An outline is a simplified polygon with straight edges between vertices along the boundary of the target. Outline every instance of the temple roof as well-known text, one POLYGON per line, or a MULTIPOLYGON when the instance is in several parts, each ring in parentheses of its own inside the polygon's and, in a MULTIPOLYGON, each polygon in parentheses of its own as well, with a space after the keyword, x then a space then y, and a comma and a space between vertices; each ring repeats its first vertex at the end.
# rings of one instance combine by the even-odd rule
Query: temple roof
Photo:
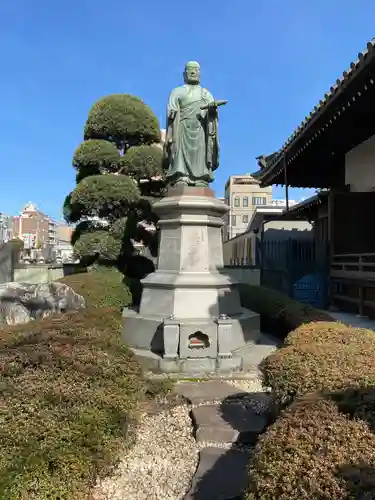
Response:
POLYGON ((260 169, 255 175, 262 177, 265 172, 271 169, 278 164, 284 153, 286 153, 296 140, 302 137, 303 135, 318 118, 321 117, 326 110, 335 100, 337 96, 343 94, 351 81, 360 74, 370 60, 374 59, 375 55, 375 37, 368 42, 365 50, 359 53, 357 59, 351 63, 347 70, 344 71, 341 77, 336 80, 336 81, 325 94, 325 95, 288 138, 279 150, 269 155, 262 155, 257 158, 260 169))

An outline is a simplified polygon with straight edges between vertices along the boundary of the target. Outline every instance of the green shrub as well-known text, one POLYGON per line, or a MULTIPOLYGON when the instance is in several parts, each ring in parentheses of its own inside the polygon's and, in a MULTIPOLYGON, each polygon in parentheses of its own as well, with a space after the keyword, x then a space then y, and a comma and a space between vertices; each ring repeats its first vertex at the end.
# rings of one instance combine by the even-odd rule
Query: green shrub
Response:
MULTIPOLYGON (((84 142, 79 145, 73 156, 73 166, 76 171, 76 188, 64 198, 63 211, 65 220, 70 223, 78 224, 72 238, 75 256, 79 259, 82 265, 103 264, 110 265, 126 273, 130 268, 130 260, 136 252, 135 243, 140 242, 154 254, 158 243, 157 235, 142 228, 142 223, 157 223, 158 217, 153 211, 153 201, 164 196, 166 187, 164 179, 163 162, 163 152, 160 146, 160 126, 154 113, 140 98, 127 94, 113 94, 105 97, 96 102, 89 112, 84 130, 84 142)), ((132 288, 136 294, 132 301, 137 301, 141 286, 138 282, 132 288)))
POLYGON ((91 139, 80 144, 74 153, 73 160, 73 167, 78 170, 83 169, 87 172, 86 173, 91 171, 95 174, 99 174, 101 170, 107 171, 111 171, 115 166, 119 164, 121 158, 118 150, 114 144, 108 141, 91 139))
MULTIPOLYGON (((373 331, 362 329, 351 329, 350 335, 346 333, 349 328, 344 326, 329 329, 319 328, 319 322, 315 327, 318 333, 311 342, 296 342, 280 349, 263 360, 260 366, 264 384, 272 388, 277 399, 282 405, 289 403, 296 397, 310 392, 321 391, 332 391, 350 387, 375 387, 375 335, 373 331), (327 341, 320 341, 327 335, 327 341)), ((314 329, 314 323, 309 328, 314 329)))
POLYGON ((159 146, 145 145, 138 146, 135 146, 129 149, 127 153, 121 159, 121 165, 120 170, 122 174, 129 175, 137 179, 150 179, 156 176, 163 176, 164 172, 162 166, 163 150, 159 146))
POLYGON ((303 324, 293 331, 289 333, 284 342, 285 346, 294 345, 294 346, 310 344, 312 343, 325 344, 330 342, 347 344, 355 342, 359 339, 367 338, 369 337, 372 342, 374 333, 370 330, 367 330, 354 328, 339 322, 329 321, 331 322, 315 322, 303 324))
POLYGON ((135 96, 127 94, 113 94, 105 97, 96 102, 92 107, 90 111, 85 125, 84 134, 85 140, 90 139, 102 139, 109 140, 119 146, 128 143, 131 145, 159 143, 160 141, 160 127, 157 118, 149 107, 141 100, 135 96))
POLYGON ((291 299, 283 293, 261 286, 257 286, 245 284, 240 284, 239 287, 241 302, 243 306, 259 314, 261 318, 261 328, 263 332, 271 334, 283 339, 290 332, 302 324, 314 321, 333 321, 332 317, 323 311, 318 310, 310 306, 291 299))
POLYGON ((71 194, 71 202, 73 206, 78 205, 80 208, 81 217, 86 217, 97 216, 101 218, 107 217, 118 212, 122 215, 128 211, 139 199, 140 193, 138 187, 131 178, 124 175, 110 174, 105 175, 93 175, 85 178, 79 182, 75 189, 71 194))
POLYGON ((308 395, 294 402, 266 432, 259 440, 249 469, 249 487, 245 496, 245 500, 317 500, 371 499, 375 497, 375 433, 368 422, 356 419, 342 413, 337 404, 330 396, 308 395))
POLYGON ((114 309, 117 320, 121 320, 121 312, 124 306, 129 304, 131 299, 129 291, 123 281, 123 275, 118 271, 113 268, 103 267, 98 267, 97 269, 86 273, 76 274, 62 278, 60 281, 71 287, 77 293, 85 297, 87 308, 109 307, 114 309))
MULTIPOLYGON (((85 295, 91 307, 84 310, 54 316, 15 327, 8 327, 0 331, 0 359, 1 405, 0 420, 1 436, 0 479, 0 498, 10 500, 80 500, 86 497, 97 476, 107 474, 118 458, 120 450, 132 443, 132 430, 137 418, 137 403, 144 397, 146 389, 139 366, 134 357, 120 341, 118 317, 116 311, 95 307, 101 302, 100 295, 106 301, 106 291, 103 286, 99 289, 98 273, 81 274, 81 291, 88 291, 89 280, 98 288, 85 295)), ((118 305, 120 301, 119 296, 109 298, 109 302, 118 305)), ((72 276, 65 281, 76 281, 79 276, 72 276)))

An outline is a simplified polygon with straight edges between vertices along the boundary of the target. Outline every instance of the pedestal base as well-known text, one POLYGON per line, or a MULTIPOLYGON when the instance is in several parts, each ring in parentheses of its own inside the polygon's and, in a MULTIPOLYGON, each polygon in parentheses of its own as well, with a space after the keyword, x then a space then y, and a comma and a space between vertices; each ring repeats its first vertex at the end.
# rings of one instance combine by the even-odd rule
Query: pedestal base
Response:
POLYGON ((233 356, 230 358, 219 358, 215 359, 207 358, 170 359, 166 359, 149 351, 136 349, 132 349, 136 357, 142 368, 146 371, 157 373, 189 375, 195 377, 217 374, 226 374, 243 371, 244 361, 241 356, 233 356))
POLYGON ((143 291, 139 311, 124 309, 123 341, 132 348, 145 369, 170 373, 209 373, 242 370, 243 364, 241 356, 234 354, 237 350, 256 343, 260 335, 260 315, 241 307, 239 295, 235 282, 223 272, 223 257, 221 235, 222 218, 229 207, 214 198, 210 189, 185 188, 182 193, 173 191, 173 196, 166 197, 154 205, 155 212, 159 215, 160 239, 158 269, 143 280, 143 291))
MULTIPOLYGON (((125 308, 123 312, 124 324, 124 328, 122 336, 124 342, 131 347, 152 352, 159 355, 164 355, 165 351, 165 343, 168 343, 168 338, 164 338, 164 330, 165 322, 160 317, 152 316, 144 316, 132 309, 125 308)), ((226 340, 227 354, 246 345, 256 343, 260 336, 260 319, 259 315, 242 307, 240 315, 230 317, 232 326, 231 331, 226 340)), ((177 353, 182 357, 189 357, 189 348, 188 337, 198 331, 206 332, 211 339, 211 349, 207 348, 204 357, 212 357, 216 358, 218 354, 217 349, 213 350, 217 343, 216 331, 217 325, 216 321, 204 318, 200 319, 182 319, 178 321, 180 330, 180 334, 183 341, 179 341, 177 345, 177 353)), ((195 354, 195 358, 203 356, 195 354)))

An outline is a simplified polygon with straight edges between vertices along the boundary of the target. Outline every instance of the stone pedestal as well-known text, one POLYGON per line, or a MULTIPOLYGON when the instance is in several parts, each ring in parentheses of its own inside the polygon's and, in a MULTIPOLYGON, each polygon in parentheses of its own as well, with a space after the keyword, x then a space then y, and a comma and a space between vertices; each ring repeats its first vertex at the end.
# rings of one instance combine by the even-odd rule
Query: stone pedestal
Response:
POLYGON ((153 206, 158 215, 161 235, 157 270, 143 280, 143 292, 139 311, 124 309, 125 326, 123 336, 124 340, 133 350, 146 367, 161 371, 195 373, 242 369, 242 359, 235 352, 256 341, 260 335, 259 315, 241 307, 236 284, 223 270, 223 256, 221 232, 223 217, 230 207, 213 197, 213 191, 207 188, 184 187, 170 189, 167 196, 153 206))

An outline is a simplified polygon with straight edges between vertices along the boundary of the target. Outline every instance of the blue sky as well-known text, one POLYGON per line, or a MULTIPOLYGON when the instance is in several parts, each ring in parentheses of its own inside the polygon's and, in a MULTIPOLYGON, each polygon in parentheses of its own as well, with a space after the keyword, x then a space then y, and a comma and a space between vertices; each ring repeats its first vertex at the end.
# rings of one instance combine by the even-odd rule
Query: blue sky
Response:
MULTIPOLYGON (((0 0, 0 35, 1 57, 0 92, 0 213, 17 214, 26 202, 33 201, 44 211, 57 219, 61 219, 61 207, 64 197, 74 186, 75 173, 71 165, 72 153, 81 140, 87 113, 94 102, 107 94, 124 92, 137 95, 150 105, 164 126, 165 105, 170 90, 181 82, 184 63, 191 58, 201 63, 202 83, 219 99, 228 99, 228 105, 222 109, 220 118, 221 164, 213 187, 220 196, 228 175, 251 172, 257 169, 255 157, 278 149, 334 82, 374 35, 375 4, 374 0, 315 0, 308 2, 293 0, 235 0, 230 2, 207 0, 172 1, 78 0, 0 0)), ((299 199, 310 194, 291 189, 290 198, 299 199)), ((274 196, 283 198, 283 189, 274 188, 274 196)))

